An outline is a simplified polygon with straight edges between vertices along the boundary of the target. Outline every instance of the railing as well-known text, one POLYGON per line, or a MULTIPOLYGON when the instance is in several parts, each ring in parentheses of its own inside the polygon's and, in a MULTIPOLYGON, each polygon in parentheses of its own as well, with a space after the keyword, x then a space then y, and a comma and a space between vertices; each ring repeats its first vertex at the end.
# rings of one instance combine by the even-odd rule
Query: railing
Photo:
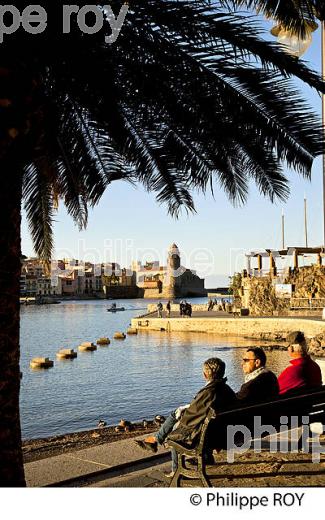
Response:
POLYGON ((290 308, 293 309, 321 309, 325 307, 325 298, 290 298, 290 308))
MULTIPOLYGON (((270 275, 270 268, 264 268, 259 270, 258 268, 252 268, 248 271, 247 271, 250 276, 257 278, 266 277, 270 275)), ((288 268, 278 268, 277 266, 276 270, 276 274, 275 278, 278 277, 284 278, 284 277, 288 276, 288 268)))
POLYGON ((263 269, 251 268, 248 272, 249 275, 255 278, 260 278, 268 276, 270 274, 270 270, 268 269, 263 269))

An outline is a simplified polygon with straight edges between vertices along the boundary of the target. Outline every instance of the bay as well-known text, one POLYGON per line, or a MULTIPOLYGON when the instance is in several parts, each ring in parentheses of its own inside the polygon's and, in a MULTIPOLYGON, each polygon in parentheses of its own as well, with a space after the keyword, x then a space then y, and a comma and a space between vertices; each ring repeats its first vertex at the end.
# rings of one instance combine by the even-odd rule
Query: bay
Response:
MULTIPOLYGON (((151 419, 157 414, 167 414, 174 408, 191 400, 203 384, 201 369, 203 361, 210 357, 220 357, 226 362, 228 382, 236 391, 243 382, 241 363, 244 348, 251 344, 235 338, 222 338, 213 334, 191 333, 142 332, 137 335, 129 336, 124 340, 112 340, 114 332, 126 330, 132 318, 146 312, 146 307, 150 300, 115 300, 118 305, 126 308, 125 312, 109 313, 106 309, 112 302, 103 300, 67 301, 57 305, 21 306, 21 368, 23 375, 20 401, 23 439, 44 437, 95 428, 100 418, 110 425, 117 424, 122 418, 132 421, 151 419), (75 360, 56 360, 56 352, 61 348, 76 348, 84 341, 95 341, 101 336, 108 336, 111 340, 111 345, 99 348, 94 353, 79 352, 75 360), (54 368, 42 371, 34 371, 29 368, 30 359, 40 356, 54 360, 54 368)), ((268 352, 268 365, 277 375, 288 363, 287 353, 282 351, 268 352)), ((204 303, 206 298, 188 299, 194 303, 204 303)))

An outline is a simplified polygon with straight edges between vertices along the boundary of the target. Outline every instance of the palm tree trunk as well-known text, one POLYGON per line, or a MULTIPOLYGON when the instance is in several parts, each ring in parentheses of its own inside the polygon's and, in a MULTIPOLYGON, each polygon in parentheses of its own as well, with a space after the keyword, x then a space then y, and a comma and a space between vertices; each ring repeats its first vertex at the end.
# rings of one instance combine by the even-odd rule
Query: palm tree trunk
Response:
POLYGON ((21 487, 25 485, 21 444, 21 433, 19 411, 20 370, 19 365, 20 350, 19 345, 19 295, 21 260, 20 226, 21 222, 21 176, 18 165, 13 161, 3 158, 0 162, 0 296, 0 487, 21 487))

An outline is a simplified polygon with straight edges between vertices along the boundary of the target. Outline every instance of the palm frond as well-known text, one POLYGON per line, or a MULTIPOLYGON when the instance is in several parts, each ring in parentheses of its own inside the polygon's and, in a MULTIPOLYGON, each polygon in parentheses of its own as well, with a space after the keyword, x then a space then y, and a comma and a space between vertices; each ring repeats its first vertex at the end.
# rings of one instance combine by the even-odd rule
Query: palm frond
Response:
MULTIPOLYGON (((285 199, 288 192, 288 181, 283 174, 284 164, 309 179, 314 158, 323 152, 325 143, 320 121, 291 80, 295 76, 320 92, 325 92, 325 85, 321 78, 303 63, 285 53, 278 45, 264 40, 262 29, 253 16, 253 9, 257 8, 302 29, 305 22, 313 18, 316 0, 294 1, 251 0, 234 2, 199 0, 129 0, 130 8, 121 32, 114 46, 105 44, 104 39, 108 27, 90 38, 72 23, 70 34, 62 36, 58 30, 58 12, 64 1, 45 2, 50 23, 46 35, 31 38, 19 32, 0 48, 0 59, 9 46, 16 63, 24 63, 28 74, 36 77, 37 93, 33 107, 37 124, 29 134, 25 167, 34 171, 43 156, 52 165, 48 179, 56 194, 64 200, 69 213, 82 228, 87 224, 88 208, 97 204, 105 190, 116 180, 143 184, 146 189, 155 193, 158 202, 166 204, 170 214, 177 216, 181 207, 194 212, 193 191, 204 191, 218 184, 234 204, 243 204, 247 199, 250 183, 255 182, 260 192, 272 201, 285 199), (252 16, 243 15, 233 8, 244 7, 251 9, 252 16)), ((110 4, 117 14, 123 0, 113 0, 110 4)), ((107 2, 97 2, 101 7, 107 2)))
POLYGON ((254 9, 259 13, 262 13, 269 18, 273 18, 290 30, 304 37, 308 28, 308 23, 314 22, 318 19, 323 20, 325 19, 325 8, 323 0, 221 0, 224 5, 229 5, 254 9))
POLYGON ((42 260, 50 260, 53 246, 53 236, 52 229, 54 209, 53 202, 53 193, 51 184, 46 174, 46 162, 38 161, 37 165, 35 164, 26 168, 23 177, 23 197, 25 201, 24 205, 34 246, 36 252, 42 260))

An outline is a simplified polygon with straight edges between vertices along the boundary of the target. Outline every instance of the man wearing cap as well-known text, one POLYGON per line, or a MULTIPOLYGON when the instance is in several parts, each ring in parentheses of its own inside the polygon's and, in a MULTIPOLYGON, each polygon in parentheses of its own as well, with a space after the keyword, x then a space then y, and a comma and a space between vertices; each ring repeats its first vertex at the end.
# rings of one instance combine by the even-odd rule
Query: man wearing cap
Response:
POLYGON ((286 339, 289 345, 288 348, 288 353, 290 357, 290 365, 279 375, 278 380, 281 395, 289 393, 293 393, 298 390, 303 389, 309 390, 322 386, 322 379, 320 367, 308 354, 308 348, 304 334, 300 331, 296 331, 289 334, 286 339))

